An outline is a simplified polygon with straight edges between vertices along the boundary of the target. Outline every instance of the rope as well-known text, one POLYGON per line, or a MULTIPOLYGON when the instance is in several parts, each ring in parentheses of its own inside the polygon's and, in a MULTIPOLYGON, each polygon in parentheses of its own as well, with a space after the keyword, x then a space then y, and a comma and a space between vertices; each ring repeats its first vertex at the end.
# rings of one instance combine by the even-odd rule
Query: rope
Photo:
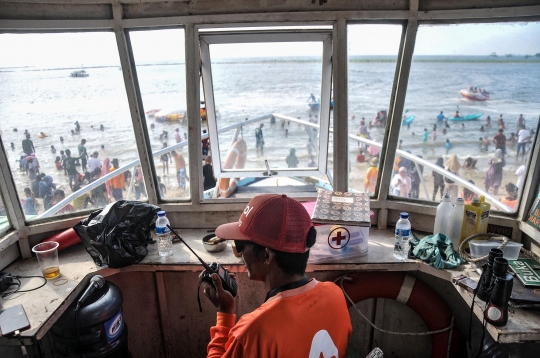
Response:
MULTIPOLYGON (((465 245, 470 241, 476 238, 481 237, 486 237, 492 241, 500 241, 502 242, 498 249, 503 249, 507 244, 507 243, 513 241, 508 238, 504 236, 498 234, 490 233, 481 233, 470 236, 463 240, 459 247, 459 253, 466 261, 474 263, 479 261, 486 260, 489 255, 482 256, 477 258, 472 256, 465 251, 465 245)), ((521 247, 520 252, 523 255, 534 260, 540 264, 540 256, 531 251, 521 247)))
POLYGON ((488 259, 488 255, 476 258, 471 256, 470 254, 465 251, 465 245, 470 241, 476 238, 481 237, 486 237, 493 241, 502 241, 502 244, 497 248, 499 249, 503 248, 511 240, 506 237, 498 234, 488 233, 481 233, 477 234, 474 234, 463 240, 459 247, 459 253, 462 257, 464 259, 469 262, 476 262, 488 259))
POLYGON ((389 331, 378 327, 369 320, 360 310, 352 300, 345 290, 343 286, 343 281, 345 280, 352 281, 353 279, 349 277, 345 276, 341 276, 333 282, 340 281, 340 286, 346 298, 360 315, 374 328, 384 333, 398 335, 418 336, 431 335, 441 333, 450 330, 447 349, 447 358, 449 357, 450 351, 450 346, 454 321, 454 315, 451 319, 450 326, 442 329, 432 331, 415 333, 417 332, 401 332, 389 331))

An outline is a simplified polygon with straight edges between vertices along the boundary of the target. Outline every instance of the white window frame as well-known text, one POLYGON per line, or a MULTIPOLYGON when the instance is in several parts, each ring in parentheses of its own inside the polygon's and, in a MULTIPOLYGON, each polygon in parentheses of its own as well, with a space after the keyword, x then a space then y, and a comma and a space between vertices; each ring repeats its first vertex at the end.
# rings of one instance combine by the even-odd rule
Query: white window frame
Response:
MULTIPOLYGON (((327 174, 327 160, 329 140, 329 128, 332 70, 332 30, 297 30, 295 31, 248 31, 240 33, 233 33, 205 32, 199 35, 201 55, 201 72, 207 112, 207 121, 212 149, 220 153, 218 137, 213 86, 210 53, 209 45, 215 44, 255 43, 270 42, 323 42, 323 47, 321 85, 321 91, 320 95, 321 101, 319 112, 320 123, 318 149, 318 166, 316 170, 306 169, 270 168, 274 175, 289 176, 315 176, 327 174)), ((264 177, 266 170, 240 169, 223 169, 219 155, 213 155, 212 159, 215 176, 223 178, 246 177, 264 177)))

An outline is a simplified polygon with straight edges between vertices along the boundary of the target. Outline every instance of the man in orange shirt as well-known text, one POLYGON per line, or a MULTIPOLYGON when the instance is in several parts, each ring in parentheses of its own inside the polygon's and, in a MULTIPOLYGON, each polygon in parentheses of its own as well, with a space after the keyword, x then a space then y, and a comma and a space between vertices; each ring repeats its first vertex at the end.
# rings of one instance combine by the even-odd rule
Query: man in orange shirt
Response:
MULTIPOLYGON (((109 184, 112 190, 112 196, 116 199, 114 200, 118 201, 123 199, 123 194, 122 192, 125 188, 125 180, 124 175, 123 173, 116 176, 109 180, 109 184)), ((119 167, 119 162, 117 158, 115 158, 111 161, 112 167, 110 168, 110 172, 112 172, 118 169, 119 167)))
POLYGON ((222 225, 217 228, 216 235, 221 238, 235 241, 237 251, 241 253, 250 279, 264 282, 268 293, 264 303, 254 311, 243 315, 236 323, 235 300, 229 292, 224 290, 217 274, 212 274, 213 284, 203 282, 204 292, 218 310, 216 325, 210 329, 211 339, 207 349, 209 358, 226 357, 329 357, 343 358, 346 354, 348 339, 353 330, 343 292, 333 282, 322 282, 305 277, 305 271, 310 249, 315 243, 316 233, 308 213, 299 202, 285 195, 265 194, 253 198, 242 213, 238 222, 222 225))

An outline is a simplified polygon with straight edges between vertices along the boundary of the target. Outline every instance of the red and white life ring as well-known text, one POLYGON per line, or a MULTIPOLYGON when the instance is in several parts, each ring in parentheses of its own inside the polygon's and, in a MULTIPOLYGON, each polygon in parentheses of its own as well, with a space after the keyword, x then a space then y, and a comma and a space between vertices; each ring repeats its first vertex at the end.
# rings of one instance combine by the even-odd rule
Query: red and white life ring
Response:
MULTIPOLYGON (((224 169, 241 169, 245 166, 247 151, 247 143, 242 139, 238 139, 232 146, 229 150, 223 164, 224 169)), ((237 178, 220 178, 218 186, 221 197, 227 198, 235 192, 239 179, 237 178)))
MULTIPOLYGON (((366 272, 348 275, 349 279, 343 281, 343 289, 351 299, 355 303, 372 298, 385 298, 394 300, 404 303, 416 312, 425 323, 429 331, 441 330, 451 325, 453 314, 444 300, 427 284, 403 272, 366 272)), ((432 346, 431 358, 447 357, 449 336, 451 333, 450 352, 449 357, 455 357, 458 351, 459 341, 459 331, 455 322, 452 329, 436 334, 431 334, 432 346)), ((347 299, 347 305, 352 306, 347 299)))

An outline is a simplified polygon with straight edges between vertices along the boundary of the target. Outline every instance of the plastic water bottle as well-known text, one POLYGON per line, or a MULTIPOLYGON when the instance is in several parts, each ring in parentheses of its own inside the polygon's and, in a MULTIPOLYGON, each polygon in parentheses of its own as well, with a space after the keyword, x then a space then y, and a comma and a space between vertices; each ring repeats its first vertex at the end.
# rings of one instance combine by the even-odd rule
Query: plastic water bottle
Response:
POLYGON ((403 211, 400 215, 400 219, 396 224, 395 230, 395 234, 394 257, 401 260, 407 259, 409 247, 408 243, 411 232, 411 225, 409 219, 409 214, 403 211))
POLYGON ((448 235, 447 235, 450 239, 453 245, 455 250, 457 251, 459 247, 463 222, 464 214, 464 202, 463 198, 457 198, 456 204, 452 210, 448 224, 448 235))
POLYGON ((173 254, 172 249, 172 242, 170 233, 170 229, 166 226, 171 224, 170 223, 167 217, 165 211, 161 211, 157 212, 158 218, 156 222, 156 230, 158 245, 158 249, 159 255, 163 257, 170 256, 173 254))
POLYGON ((441 202, 437 207, 435 220, 433 232, 434 235, 440 233, 448 237, 448 224, 451 212, 452 212, 453 206, 450 201, 450 196, 447 194, 445 194, 441 202))

